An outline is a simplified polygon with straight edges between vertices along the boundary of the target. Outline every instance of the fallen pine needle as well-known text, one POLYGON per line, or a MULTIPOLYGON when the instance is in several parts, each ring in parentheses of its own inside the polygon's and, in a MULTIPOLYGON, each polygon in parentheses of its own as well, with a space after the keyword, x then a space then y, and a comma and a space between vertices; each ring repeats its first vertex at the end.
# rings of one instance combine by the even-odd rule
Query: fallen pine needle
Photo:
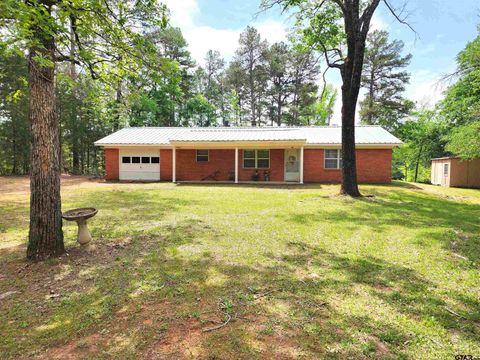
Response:
POLYGON ((464 319, 465 319, 469 320, 467 318, 459 314, 447 307, 445 307, 446 310, 452 314, 464 319))
POLYGON ((216 330, 221 328, 227 325, 230 321, 232 319, 230 315, 229 314, 225 314, 227 315, 227 320, 223 323, 217 326, 212 327, 208 328, 202 329, 202 332, 208 332, 216 330))

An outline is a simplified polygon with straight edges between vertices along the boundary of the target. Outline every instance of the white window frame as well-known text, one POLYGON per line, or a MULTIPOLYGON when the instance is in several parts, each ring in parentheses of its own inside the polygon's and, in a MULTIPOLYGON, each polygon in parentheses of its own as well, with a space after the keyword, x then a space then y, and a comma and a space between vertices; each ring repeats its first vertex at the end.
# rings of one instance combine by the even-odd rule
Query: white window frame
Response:
POLYGON ((324 169, 331 170, 336 170, 341 169, 341 163, 343 163, 342 158, 342 154, 341 149, 325 149, 324 152, 324 169), (336 167, 328 167, 326 166, 327 160, 336 160, 336 167), (336 156, 334 157, 327 157, 327 152, 329 151, 336 151, 336 156))
POLYGON ((243 154, 242 165, 243 169, 270 169, 270 149, 243 149, 243 154), (255 160, 255 166, 253 167, 245 167, 245 161, 246 159, 251 160, 255 160), (268 160, 268 167, 259 167, 258 164, 258 160, 268 160), (261 151, 268 151, 268 157, 259 157, 258 152, 261 151), (245 151, 253 151, 255 155, 253 156, 255 157, 250 157, 246 158, 245 155, 245 151))
POLYGON ((205 149, 197 149, 196 152, 196 162, 199 163, 205 163, 209 162, 209 150, 205 149), (200 155, 200 157, 203 157, 203 159, 206 155, 206 160, 203 160, 199 161, 198 158, 199 158, 199 151, 205 151, 207 152, 205 156, 205 154, 200 155))
POLYGON ((447 163, 445 163, 443 169, 443 174, 444 176, 448 176, 449 170, 449 164, 447 163))

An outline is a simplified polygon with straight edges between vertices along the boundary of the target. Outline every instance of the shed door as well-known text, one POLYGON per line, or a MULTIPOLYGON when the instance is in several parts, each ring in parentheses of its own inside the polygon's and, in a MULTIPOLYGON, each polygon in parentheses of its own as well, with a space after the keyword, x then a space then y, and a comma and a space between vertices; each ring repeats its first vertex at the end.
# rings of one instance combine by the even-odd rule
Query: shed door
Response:
POLYGON ((450 163, 448 162, 446 162, 441 164, 441 170, 442 174, 441 179, 441 185, 444 186, 448 186, 449 184, 449 180, 448 182, 450 171, 450 163))
POLYGON ((149 151, 120 150, 119 167, 119 176, 120 180, 129 180, 152 181, 160 181, 160 163, 159 152, 149 151))

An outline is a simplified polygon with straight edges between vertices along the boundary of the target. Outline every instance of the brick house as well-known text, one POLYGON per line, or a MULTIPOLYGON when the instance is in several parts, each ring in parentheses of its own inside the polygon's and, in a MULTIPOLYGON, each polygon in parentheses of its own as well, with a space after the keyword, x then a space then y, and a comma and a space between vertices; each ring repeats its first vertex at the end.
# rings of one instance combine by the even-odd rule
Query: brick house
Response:
MULTIPOLYGON (((288 182, 319 182, 332 183, 341 181, 341 127, 332 126, 326 127, 210 128, 180 128, 174 127, 152 128, 125 128, 95 142, 95 146, 103 146, 105 155, 105 179, 110 180, 127 180, 184 182, 213 181, 233 182, 266 181, 283 183, 288 182)), ((379 126, 356 126, 357 175, 359 182, 374 183, 386 183, 391 182, 392 148, 401 144, 400 140, 379 126)))

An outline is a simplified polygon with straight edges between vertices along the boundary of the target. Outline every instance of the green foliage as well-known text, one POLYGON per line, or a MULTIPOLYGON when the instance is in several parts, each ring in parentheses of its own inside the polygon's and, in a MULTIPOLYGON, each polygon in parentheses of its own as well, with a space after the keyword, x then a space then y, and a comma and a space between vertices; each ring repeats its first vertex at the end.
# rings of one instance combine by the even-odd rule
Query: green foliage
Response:
POLYGON ((8 46, 19 50, 43 47, 45 39, 42 34, 52 35, 56 52, 55 59, 37 52, 35 60, 42 66, 53 67, 57 61, 74 61, 88 70, 92 76, 111 80, 111 76, 123 76, 130 73, 134 74, 145 58, 140 53, 145 54, 151 49, 151 45, 137 28, 139 21, 146 28, 164 27, 168 20, 165 6, 154 0, 142 0, 138 1, 126 0, 115 1, 107 0, 101 2, 88 0, 65 1, 61 0, 49 1, 19 2, 14 0, 5 0, 0 3, 0 26, 3 29, 8 46), (68 53, 72 41, 76 51, 68 53))
POLYGON ((362 87, 367 91, 364 99, 361 103, 360 115, 362 123, 373 125, 374 124, 381 125, 391 131, 395 131, 400 125, 400 121, 407 116, 414 106, 413 102, 403 98, 403 93, 405 89, 405 85, 409 83, 410 74, 400 70, 409 65, 412 55, 401 56, 404 45, 402 41, 396 40, 390 42, 387 31, 376 30, 369 34, 367 38, 367 46, 365 54, 364 66, 362 78, 362 87))
POLYGON ((296 19, 297 23, 297 28, 302 37, 301 42, 298 43, 298 46, 306 46, 322 52, 326 50, 338 48, 345 44, 346 38, 342 20, 343 16, 342 12, 338 6, 333 2, 329 1, 325 2, 318 6, 315 1, 305 1, 289 0, 283 2, 286 8, 297 6, 298 10, 296 19))
POLYGON ((480 156, 480 45, 480 26, 479 33, 475 39, 468 43, 464 49, 457 56, 457 80, 446 92, 444 100, 442 101, 440 109, 448 124, 450 130, 445 138, 448 142, 446 150, 465 159, 471 159, 480 156))
POLYGON ((183 110, 182 117, 184 119, 189 119, 183 121, 189 121, 181 125, 185 126, 198 126, 202 127, 215 126, 216 124, 215 108, 204 96, 199 94, 195 96, 187 101, 183 110))
MULTIPOLYGON (((413 114, 412 118, 404 122, 402 126, 397 131, 398 136, 406 143, 401 150, 396 150, 394 165, 397 164, 396 171, 401 170, 406 178, 410 180, 416 181, 420 180, 419 176, 423 168, 428 170, 432 158, 443 156, 445 153, 445 138, 448 128, 444 122, 440 120, 437 112, 433 110, 422 110, 413 114)), ((423 181, 427 181, 430 177, 429 173, 427 177, 423 176, 423 181)))
POLYGON ((321 93, 317 101, 312 106, 312 113, 313 111, 312 122, 308 125, 329 125, 333 114, 335 102, 336 102, 338 93, 336 89, 331 85, 327 84, 321 93))
POLYGON ((480 121, 476 121, 462 126, 457 127, 452 129, 451 133, 447 138, 449 142, 446 147, 446 150, 454 154, 459 156, 464 159, 469 159, 480 158, 480 121))
POLYGON ((466 74, 460 77, 456 83, 447 89, 444 99, 441 104, 441 108, 444 115, 452 125, 461 125, 480 120, 480 63, 479 65, 479 69, 470 71, 466 74))
POLYGON ((11 174, 15 175, 28 173, 29 167, 29 145, 30 141, 28 117, 28 76, 27 61, 23 55, 13 51, 0 50, 0 154, 0 174, 11 174))

